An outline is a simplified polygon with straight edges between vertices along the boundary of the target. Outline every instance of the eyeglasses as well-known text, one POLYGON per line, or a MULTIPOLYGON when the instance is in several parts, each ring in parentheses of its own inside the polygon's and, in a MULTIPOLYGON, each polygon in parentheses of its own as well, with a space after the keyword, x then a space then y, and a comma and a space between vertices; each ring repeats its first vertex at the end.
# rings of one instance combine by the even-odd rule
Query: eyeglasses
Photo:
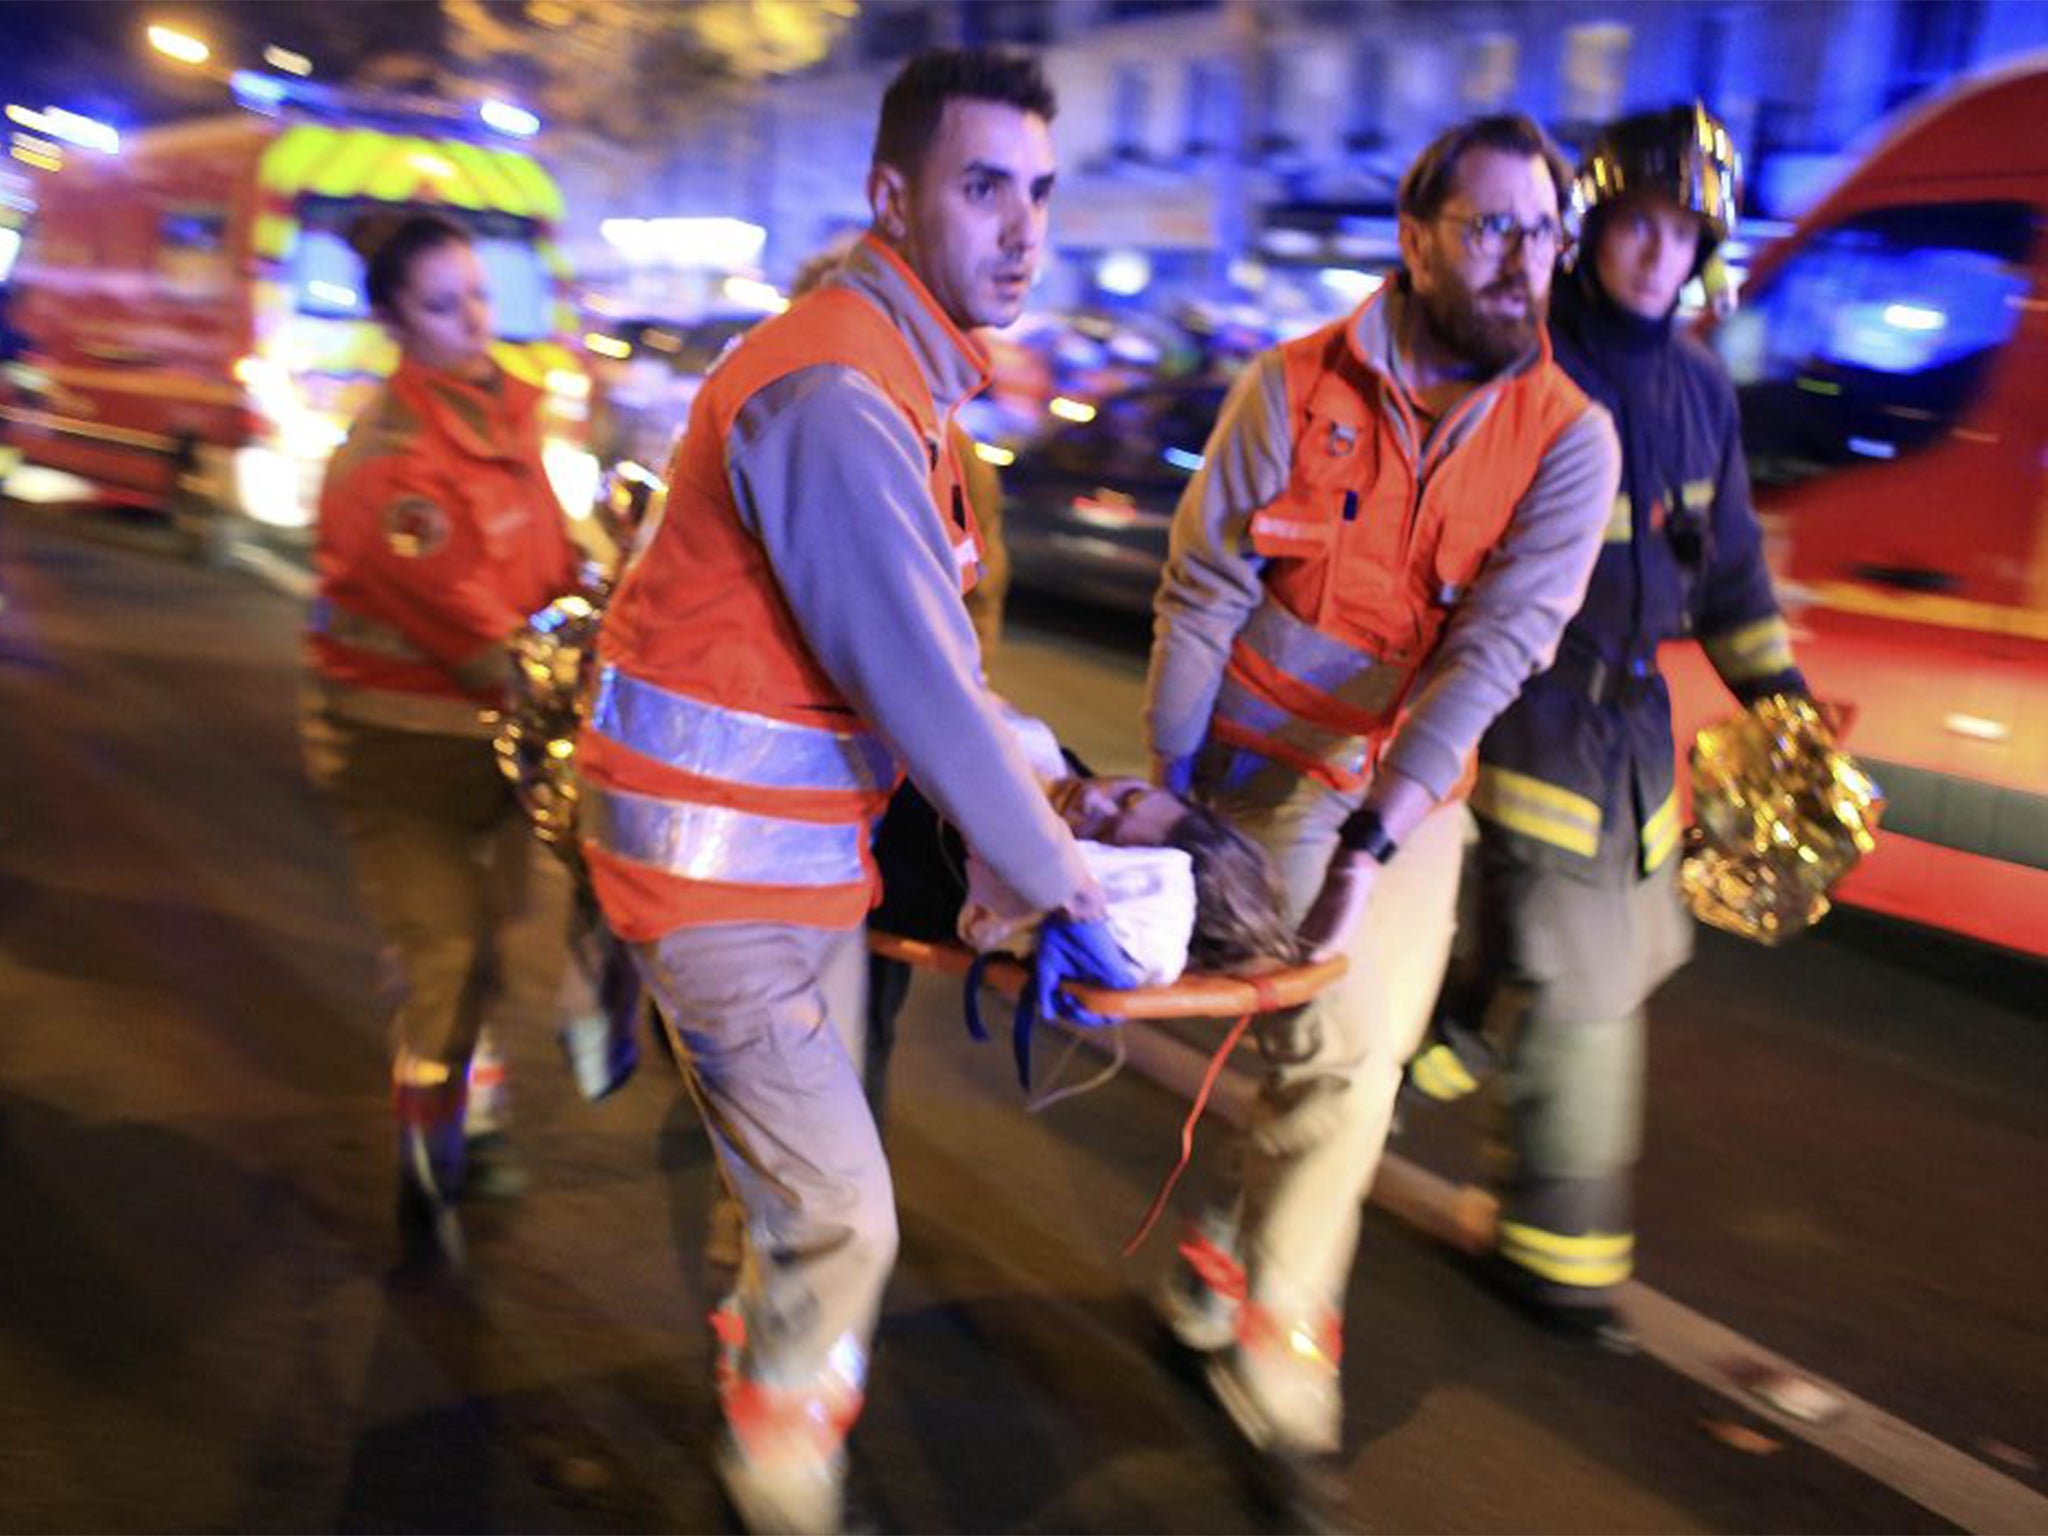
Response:
POLYGON ((1474 215, 1439 214, 1438 221, 1455 224, 1466 247, 1472 254, 1491 259, 1503 257, 1525 245, 1540 258, 1549 259, 1569 244, 1569 238, 1556 219, 1543 218, 1524 226, 1506 212, 1474 215))

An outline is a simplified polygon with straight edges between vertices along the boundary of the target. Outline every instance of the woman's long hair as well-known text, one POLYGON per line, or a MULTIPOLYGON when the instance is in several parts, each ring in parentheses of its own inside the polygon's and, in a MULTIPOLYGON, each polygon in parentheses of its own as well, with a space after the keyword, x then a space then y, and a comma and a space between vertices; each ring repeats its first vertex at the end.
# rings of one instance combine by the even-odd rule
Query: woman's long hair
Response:
POLYGON ((1207 805, 1193 803, 1169 833, 1164 842, 1191 855, 1197 906, 1189 953, 1190 970, 1226 973, 1247 973, 1300 964, 1305 952, 1293 927, 1285 918, 1281 888, 1269 859, 1259 845, 1207 805))

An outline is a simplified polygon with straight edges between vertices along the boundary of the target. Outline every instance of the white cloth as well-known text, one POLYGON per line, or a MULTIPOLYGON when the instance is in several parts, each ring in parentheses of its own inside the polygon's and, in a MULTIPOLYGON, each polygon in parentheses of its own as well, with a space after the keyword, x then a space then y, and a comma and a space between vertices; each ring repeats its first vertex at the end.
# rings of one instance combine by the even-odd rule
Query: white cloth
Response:
MULTIPOLYGON (((1146 985, 1169 985, 1185 971, 1196 908, 1192 858, 1182 850, 1162 847, 1119 847, 1083 840, 1076 843, 1083 860, 1104 893, 1111 933, 1146 985)), ((1004 952, 1025 956, 1032 952, 1043 913, 1013 891, 970 849, 967 864, 967 892, 957 927, 961 939, 979 953, 1004 952)), ((1072 773, 1052 729, 998 697, 998 710, 1043 786, 1066 778, 1072 773)))
MULTIPOLYGON (((1164 847, 1120 847, 1084 841, 1078 844, 1082 858, 1103 890, 1111 932, 1146 986, 1169 985, 1186 967, 1197 907, 1191 857, 1181 849, 1164 847)), ((967 867, 968 890, 957 928, 962 940, 977 951, 1028 955, 1035 946, 1037 926, 1043 916, 1006 887, 982 861, 970 854, 967 867)))

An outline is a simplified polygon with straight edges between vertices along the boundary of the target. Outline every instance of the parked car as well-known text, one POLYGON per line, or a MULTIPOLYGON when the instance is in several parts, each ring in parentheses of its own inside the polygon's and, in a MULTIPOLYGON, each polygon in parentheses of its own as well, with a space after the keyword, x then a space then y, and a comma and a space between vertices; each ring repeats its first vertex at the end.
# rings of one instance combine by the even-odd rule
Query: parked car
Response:
POLYGON ((1148 611, 1164 560, 1173 511, 1184 487, 1201 464, 1203 447, 1220 409, 1227 382, 1206 377, 1139 386, 1092 403, 1062 398, 1053 402, 1060 425, 1033 444, 1017 450, 1016 462, 1003 468, 1005 538, 1016 583, 1132 611, 1148 611))
MULTIPOLYGON (((1907 114, 1788 238, 1759 256, 1739 310, 1709 333, 1737 383, 1758 504, 1800 662, 1818 695, 1853 706, 1848 743, 1890 797, 1880 846, 1843 886, 1844 899, 2038 955, 2048 954, 2048 239, 2048 142, 2037 129, 2048 112, 2048 61, 2038 55, 1907 114)), ((1681 738, 1731 708, 1693 647, 1667 656, 1681 738)))

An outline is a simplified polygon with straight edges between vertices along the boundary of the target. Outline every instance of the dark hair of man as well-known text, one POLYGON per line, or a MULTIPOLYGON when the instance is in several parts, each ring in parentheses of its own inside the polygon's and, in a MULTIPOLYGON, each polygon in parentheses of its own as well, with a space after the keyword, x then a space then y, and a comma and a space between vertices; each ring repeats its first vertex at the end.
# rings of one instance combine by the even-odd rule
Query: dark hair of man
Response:
POLYGON ((1253 973, 1299 963, 1303 957, 1301 942, 1282 914, 1282 894, 1271 864, 1260 846, 1207 805, 1192 804, 1164 838, 1163 845, 1185 851, 1191 858, 1197 908, 1189 949, 1189 969, 1215 973, 1253 973))
POLYGON ((895 76, 883 98, 873 154, 875 163, 886 163, 909 175, 915 175, 936 134, 947 102, 956 99, 981 100, 1010 105, 1050 123, 1058 111, 1056 97, 1036 57, 997 48, 931 49, 912 57, 895 76))
POLYGON ((1479 149, 1511 155, 1542 158, 1550 175, 1561 212, 1568 206, 1572 176, 1570 164, 1540 125, 1524 113, 1509 113, 1476 118, 1446 130, 1421 152, 1402 178, 1397 195, 1397 210, 1400 215, 1426 221, 1441 212, 1456 186, 1459 167, 1466 155, 1479 149))
POLYGON ((346 241, 365 262, 365 293, 371 310, 391 313, 409 278, 414 261, 428 252, 451 244, 470 245, 473 238, 462 225, 440 214, 383 212, 363 215, 350 225, 346 241))

